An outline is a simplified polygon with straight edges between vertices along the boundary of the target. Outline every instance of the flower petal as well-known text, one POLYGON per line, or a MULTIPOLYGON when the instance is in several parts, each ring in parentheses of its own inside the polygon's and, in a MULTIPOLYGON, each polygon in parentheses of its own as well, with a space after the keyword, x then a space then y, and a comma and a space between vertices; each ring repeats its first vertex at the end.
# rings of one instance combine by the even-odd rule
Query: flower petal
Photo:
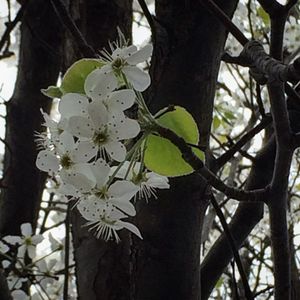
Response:
POLYGON ((147 89, 149 86, 151 82, 151 80, 149 74, 143 71, 137 67, 135 66, 126 66, 122 69, 127 78, 132 84, 135 90, 139 91, 143 91, 147 89))
POLYGON ((31 259, 35 258, 36 254, 36 247, 32 245, 30 245, 27 247, 27 251, 28 255, 31 259))
POLYGON ((122 90, 111 93, 111 94, 108 100, 107 101, 107 107, 108 105, 110 111, 123 111, 129 108, 134 104, 135 100, 135 93, 132 91, 134 90, 126 89, 124 90, 122 90))
POLYGON ((69 119, 69 129, 71 133, 77 137, 82 138, 80 137, 92 138, 94 133, 94 128, 91 120, 85 117, 78 116, 74 116, 69 119))
POLYGON ((81 141, 77 143, 75 148, 71 155, 72 157, 72 159, 75 163, 86 162, 90 161, 92 158, 96 156, 97 152, 98 151, 96 146, 92 143, 89 141, 81 141))
POLYGON ((91 165, 91 169, 96 179, 96 182, 97 188, 101 188, 105 185, 108 180, 110 171, 110 168, 108 164, 101 158, 91 165))
POLYGON ((120 58, 124 58, 128 57, 132 55, 136 52, 137 52, 137 47, 134 45, 130 45, 130 46, 122 48, 117 48, 113 51, 112 56, 113 59, 120 58))
POLYGON ((110 203, 112 204, 123 212, 130 216, 134 216, 136 215, 136 211, 134 206, 131 202, 127 201, 117 200, 117 199, 115 200, 111 200, 110 203))
POLYGON ((57 172, 59 169, 59 161, 57 157, 51 152, 48 150, 43 150, 39 152, 36 160, 36 164, 37 168, 43 171, 48 172, 57 172))
POLYGON ((108 190, 108 194, 110 195, 112 199, 122 199, 122 201, 129 201, 138 191, 138 187, 131 182, 130 181, 122 180, 118 180, 111 185, 108 190))
POLYGON ((148 179, 146 183, 146 184, 155 188, 164 189, 169 189, 170 187, 169 183, 168 182, 168 177, 157 174, 153 172, 150 172, 146 174, 146 176, 148 179))
POLYGON ((110 67, 110 71, 103 70, 104 66, 103 68, 95 70, 88 75, 85 81, 84 88, 87 95, 88 96, 94 100, 103 98, 104 97, 111 92, 117 88, 118 84, 118 82, 110 67))
POLYGON ((82 217, 89 221, 95 221, 100 220, 100 216, 103 215, 106 205, 103 201, 97 199, 97 198, 94 197, 92 198, 80 200, 78 204, 77 203, 77 208, 80 213, 82 217))
POLYGON ((71 172, 67 172, 63 171, 60 173, 61 177, 61 178, 65 183, 70 184, 72 185, 82 193, 84 193, 88 192, 94 187, 94 183, 84 175, 79 173, 71 172))
POLYGON ((99 129, 105 125, 108 121, 108 113, 106 108, 103 103, 99 102, 91 102, 88 107, 89 115, 94 125, 95 130, 99 129))
POLYGON ((59 137, 58 147, 60 154, 67 152, 70 152, 74 149, 75 145, 74 139, 72 134, 68 133, 69 132, 64 131, 59 137))
POLYGON ((127 63, 128 63, 131 65, 135 65, 142 62, 146 61, 151 55, 153 50, 153 46, 150 44, 147 45, 134 53, 130 55, 126 58, 127 63))
POLYGON ((105 143, 104 147, 107 152, 111 157, 114 160, 120 162, 124 161, 126 157, 126 154, 127 152, 125 147, 121 142, 112 140, 113 141, 109 141, 106 145, 105 143))
POLYGON ((39 234, 35 235, 31 237, 31 241, 32 245, 36 245, 43 241, 44 239, 43 235, 39 234))
POLYGON ((86 96, 75 93, 68 93, 63 96, 60 101, 58 107, 58 109, 62 116, 62 118, 68 118, 72 116, 84 115, 88 113, 87 112, 88 99, 86 96))
POLYGON ((3 239, 3 240, 12 245, 21 244, 22 240, 19 236, 15 236, 7 235, 9 236, 5 236, 3 239))
POLYGON ((118 140, 123 140, 132 138, 136 137, 139 133, 140 132, 140 128, 139 123, 135 120, 125 117, 118 117, 114 123, 112 123, 112 138, 118 140))
POLYGON ((28 237, 32 235, 32 225, 29 223, 23 223, 20 228, 21 228, 21 232, 24 237, 28 237))
POLYGON ((120 220, 116 223, 118 223, 124 228, 130 231, 136 235, 141 239, 143 239, 139 230, 136 226, 131 223, 125 222, 120 220))

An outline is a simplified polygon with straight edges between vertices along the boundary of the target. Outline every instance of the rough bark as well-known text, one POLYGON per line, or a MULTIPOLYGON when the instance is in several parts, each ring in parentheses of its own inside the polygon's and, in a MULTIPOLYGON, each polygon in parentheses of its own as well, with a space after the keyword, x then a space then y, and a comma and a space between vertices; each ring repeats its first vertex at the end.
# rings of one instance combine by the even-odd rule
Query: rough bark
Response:
POLYGON ((40 108, 49 113, 51 101, 40 93, 40 89, 56 83, 60 66, 61 27, 50 4, 42 0, 32 0, 28 5, 21 26, 21 39, 18 70, 17 78, 13 95, 7 104, 6 129, 5 141, 8 145, 5 150, 4 168, 5 178, 4 183, 6 187, 2 189, 0 200, 0 235, 18 234, 22 223, 29 222, 35 226, 42 193, 46 177, 45 173, 38 171, 35 165, 37 151, 34 139, 35 132, 42 131, 42 119, 40 108))
MULTIPOLYGON (((206 183, 198 176, 187 176, 183 178, 171 180, 171 190, 160 194, 158 200, 140 204, 137 220, 138 225, 144 237, 143 241, 134 240, 132 246, 134 253, 132 264, 134 268, 131 281, 132 299, 141 299, 146 300, 175 299, 196 300, 200 299, 200 255, 201 229, 207 204, 206 183)), ((211 122, 216 80, 219 68, 220 60, 226 36, 226 32, 220 23, 205 9, 196 1, 171 1, 162 0, 156 2, 156 16, 158 21, 163 27, 158 29, 152 65, 152 86, 148 95, 151 109, 155 112, 161 108, 170 104, 182 105, 193 115, 199 126, 200 134, 200 145, 206 147, 208 143, 211 122)), ((227 1, 219 5, 231 16, 235 8, 237 1, 227 1)))

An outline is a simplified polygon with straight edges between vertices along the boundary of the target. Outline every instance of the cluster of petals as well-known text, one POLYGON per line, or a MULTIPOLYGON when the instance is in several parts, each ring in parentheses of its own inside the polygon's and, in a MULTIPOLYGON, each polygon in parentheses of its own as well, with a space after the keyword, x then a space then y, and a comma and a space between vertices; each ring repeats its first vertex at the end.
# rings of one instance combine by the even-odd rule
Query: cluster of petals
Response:
POLYGON ((111 54, 104 52, 104 66, 91 72, 86 78, 84 86, 85 94, 70 93, 63 95, 59 103, 58 108, 61 118, 58 122, 51 119, 49 115, 43 112, 47 133, 38 135, 38 142, 42 150, 38 153, 36 164, 39 169, 55 176, 60 182, 59 192, 75 202, 77 208, 87 223, 90 229, 94 229, 97 237, 101 237, 106 240, 113 239, 119 241, 118 231, 125 228, 141 238, 141 234, 136 226, 123 220, 136 214, 135 208, 131 201, 138 195, 147 199, 154 194, 154 188, 169 188, 167 178, 142 170, 142 179, 138 183, 134 175, 137 171, 128 171, 129 176, 121 176, 121 171, 130 167, 125 160, 127 156, 127 151, 125 142, 138 136, 141 130, 139 122, 126 116, 125 110, 130 109, 136 102, 136 91, 144 91, 150 84, 150 76, 136 65, 150 58, 152 46, 148 45, 138 51, 134 45, 115 49, 111 54), (121 84, 125 84, 127 89, 119 89, 121 84))

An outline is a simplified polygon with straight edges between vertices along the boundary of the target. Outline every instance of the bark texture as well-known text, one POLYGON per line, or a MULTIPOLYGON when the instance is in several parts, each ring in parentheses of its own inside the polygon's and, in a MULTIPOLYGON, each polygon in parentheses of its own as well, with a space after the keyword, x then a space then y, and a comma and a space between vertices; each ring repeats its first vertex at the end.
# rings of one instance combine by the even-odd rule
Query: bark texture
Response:
MULTIPOLYGON (((200 300, 200 257, 201 229, 205 212, 208 202, 206 184, 199 176, 187 176, 183 178, 171 180, 171 191, 160 193, 158 200, 154 200, 147 204, 141 202, 137 219, 137 223, 144 237, 144 241, 133 240, 132 249, 133 256, 132 264, 134 269, 131 280, 132 299, 153 300, 171 299, 200 300)), ((194 117, 198 124, 200 132, 200 145, 207 148, 212 116, 213 102, 217 75, 226 36, 223 26, 204 8, 196 1, 174 1, 158 0, 156 4, 156 16, 160 26, 157 30, 152 68, 152 85, 148 94, 150 106, 153 112, 171 104, 181 105, 187 109, 194 117)), ((228 15, 232 15, 238 1, 228 1, 219 4, 228 15)))
POLYGON ((42 131, 42 117, 40 108, 49 113, 51 103, 49 99, 41 94, 40 90, 56 83, 59 71, 61 58, 60 48, 61 42, 61 27, 49 1, 37 0, 31 0, 22 19, 21 32, 21 39, 17 79, 13 95, 7 104, 6 129, 5 140, 9 147, 5 148, 4 170, 6 174, 4 182, 5 188, 2 189, 0 199, 0 235, 19 234, 21 223, 30 222, 35 226, 46 175, 38 170, 35 165, 35 161, 37 153, 34 137, 35 133, 42 131))

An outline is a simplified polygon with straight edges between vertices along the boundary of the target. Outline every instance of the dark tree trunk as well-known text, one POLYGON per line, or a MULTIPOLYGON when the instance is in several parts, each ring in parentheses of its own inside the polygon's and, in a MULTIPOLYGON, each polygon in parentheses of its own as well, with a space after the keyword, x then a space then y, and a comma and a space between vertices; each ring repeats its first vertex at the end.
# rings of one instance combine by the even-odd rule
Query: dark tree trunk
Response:
MULTIPOLYGON (((137 219, 137 223, 144 237, 143 241, 134 240, 132 247, 134 271, 131 278, 132 299, 143 300, 161 300, 165 299, 182 300, 200 300, 200 256, 201 230, 205 213, 208 203, 205 182, 198 176, 188 176, 171 180, 171 190, 160 194, 158 200, 145 204, 141 204, 137 219)), ((154 53, 152 69, 152 85, 149 95, 150 108, 155 112, 161 108, 170 104, 176 104, 185 107, 194 117, 198 124, 200 133, 200 143, 201 147, 207 147, 210 130, 216 82, 222 53, 226 37, 226 33, 223 26, 206 9, 199 5, 199 1, 174 1, 158 0, 156 8, 157 18, 159 23, 163 25, 163 29, 158 29, 154 53)), ((228 15, 232 15, 238 1, 223 1, 220 5, 228 15)))
POLYGON ((37 0, 31 0, 22 19, 21 32, 21 39, 17 79, 13 95, 7 104, 6 131, 5 139, 8 145, 5 150, 4 171, 6 175, 3 183, 6 187, 1 190, 0 205, 0 235, 19 234, 21 223, 30 222, 35 226, 39 207, 46 177, 45 173, 39 172, 35 165, 35 161, 37 152, 34 137, 35 132, 40 132, 43 121, 40 108, 49 113, 51 103, 49 99, 41 94, 40 90, 56 83, 60 67, 61 55, 60 50, 62 29, 49 1, 37 0))

